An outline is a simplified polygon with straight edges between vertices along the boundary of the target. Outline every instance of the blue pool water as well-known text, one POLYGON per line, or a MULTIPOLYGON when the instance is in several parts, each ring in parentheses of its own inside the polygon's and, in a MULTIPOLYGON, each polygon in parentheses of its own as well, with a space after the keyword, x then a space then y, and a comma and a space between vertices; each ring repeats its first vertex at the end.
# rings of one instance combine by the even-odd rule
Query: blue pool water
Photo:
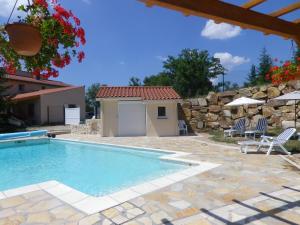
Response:
POLYGON ((51 180, 55 180, 87 194, 99 196, 111 193, 130 186, 163 176, 186 168, 186 165, 160 160, 159 158, 167 153, 135 150, 121 147, 74 142, 44 139, 46 140, 41 140, 6 143, 0 143, 0 191, 27 185, 34 184, 51 180))

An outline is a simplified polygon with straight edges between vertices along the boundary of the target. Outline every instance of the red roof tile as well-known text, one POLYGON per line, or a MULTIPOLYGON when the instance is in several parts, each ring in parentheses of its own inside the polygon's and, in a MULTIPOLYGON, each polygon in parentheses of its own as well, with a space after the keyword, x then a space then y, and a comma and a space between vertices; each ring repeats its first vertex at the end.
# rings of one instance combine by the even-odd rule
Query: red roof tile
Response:
POLYGON ((171 100, 182 99, 172 87, 162 86, 137 86, 115 87, 109 87, 103 86, 105 87, 100 87, 100 89, 97 95, 98 98, 133 98, 135 97, 140 98, 143 100, 171 100))
POLYGON ((44 95, 54 93, 70 90, 79 88, 81 87, 72 86, 71 87, 53 88, 49 89, 45 89, 37 91, 26 93, 21 94, 17 94, 16 96, 12 98, 12 101, 23 101, 40 97, 42 95, 44 95))
POLYGON ((24 76, 16 75, 6 75, 5 78, 9 80, 24 81, 22 82, 37 83, 47 85, 55 86, 59 87, 63 87, 72 86, 70 85, 60 81, 48 80, 39 80, 32 78, 24 76))

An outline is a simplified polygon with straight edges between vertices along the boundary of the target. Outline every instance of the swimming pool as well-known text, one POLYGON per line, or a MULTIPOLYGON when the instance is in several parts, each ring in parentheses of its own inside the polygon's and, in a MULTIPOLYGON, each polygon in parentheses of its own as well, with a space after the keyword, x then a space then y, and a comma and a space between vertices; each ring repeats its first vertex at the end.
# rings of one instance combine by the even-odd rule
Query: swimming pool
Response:
POLYGON ((134 149, 115 146, 58 140, 41 139, 35 140, 17 141, 5 143, 0 143, 0 191, 43 182, 53 180, 60 182, 88 195, 99 196, 107 195, 120 190, 173 173, 189 168, 187 165, 160 159, 169 153, 134 149))

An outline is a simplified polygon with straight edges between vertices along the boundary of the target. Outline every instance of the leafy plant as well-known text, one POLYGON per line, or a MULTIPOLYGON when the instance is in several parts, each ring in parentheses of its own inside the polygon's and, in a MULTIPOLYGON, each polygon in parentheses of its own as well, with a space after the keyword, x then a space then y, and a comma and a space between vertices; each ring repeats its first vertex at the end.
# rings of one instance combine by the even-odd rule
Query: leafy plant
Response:
POLYGON ((59 75, 58 69, 63 68, 71 63, 72 58, 76 58, 81 63, 85 56, 83 51, 77 50, 86 43, 85 35, 85 31, 80 25, 80 20, 69 10, 67 10, 60 5, 57 0, 51 0, 50 4, 45 0, 33 0, 32 5, 21 5, 18 10, 26 13, 25 18, 20 18, 19 22, 32 25, 39 30, 42 38, 42 47, 40 51, 37 55, 31 57, 18 55, 12 48, 9 43, 8 35, 4 30, 0 34, 0 67, 2 65, 7 73, 14 74, 17 70, 24 69, 29 72, 31 72, 36 76, 40 76, 47 79, 51 76, 56 77, 59 75))
MULTIPOLYGON (((282 62, 281 61, 279 66, 275 66, 271 68, 270 73, 269 72, 266 76, 266 78, 272 81, 272 83, 277 84, 283 83, 286 82, 293 80, 297 80, 300 79, 300 57, 298 57, 293 60, 289 61, 282 62)), ((275 63, 276 62, 279 60, 275 59, 275 63)))

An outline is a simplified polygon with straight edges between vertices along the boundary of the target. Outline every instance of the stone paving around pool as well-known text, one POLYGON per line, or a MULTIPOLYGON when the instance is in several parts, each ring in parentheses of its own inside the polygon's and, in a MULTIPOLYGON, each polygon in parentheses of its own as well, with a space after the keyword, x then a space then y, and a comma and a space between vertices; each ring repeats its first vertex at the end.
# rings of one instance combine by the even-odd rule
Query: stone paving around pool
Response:
POLYGON ((46 192, 38 191, 6 199, 0 200, 0 225, 33 224, 72 224, 89 225, 93 224, 102 225, 116 224, 135 225, 167 224, 172 225, 233 224, 300 224, 300 174, 298 169, 290 164, 278 155, 272 155, 268 157, 261 153, 241 154, 237 146, 211 142, 205 135, 201 136, 156 138, 145 137, 131 138, 103 138, 96 136, 64 135, 59 137, 80 140, 131 146, 154 148, 187 152, 192 153, 184 158, 221 164, 221 166, 201 174, 197 175, 164 188, 142 196, 107 210, 89 216, 75 209, 46 192))

